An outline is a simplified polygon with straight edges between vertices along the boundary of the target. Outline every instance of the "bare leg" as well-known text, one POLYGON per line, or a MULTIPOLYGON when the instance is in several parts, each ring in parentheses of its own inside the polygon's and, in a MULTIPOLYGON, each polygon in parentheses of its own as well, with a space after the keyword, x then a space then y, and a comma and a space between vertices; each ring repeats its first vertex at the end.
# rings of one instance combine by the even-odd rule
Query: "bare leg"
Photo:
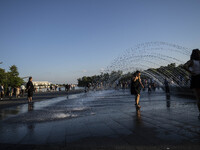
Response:
POLYGON ((30 97, 30 102, 32 102, 32 97, 30 97))
POLYGON ((136 99, 137 97, 136 102, 137 106, 139 106, 139 104, 140 94, 137 94, 136 99))
POLYGON ((28 102, 31 103, 32 101, 32 97, 28 97, 28 102))

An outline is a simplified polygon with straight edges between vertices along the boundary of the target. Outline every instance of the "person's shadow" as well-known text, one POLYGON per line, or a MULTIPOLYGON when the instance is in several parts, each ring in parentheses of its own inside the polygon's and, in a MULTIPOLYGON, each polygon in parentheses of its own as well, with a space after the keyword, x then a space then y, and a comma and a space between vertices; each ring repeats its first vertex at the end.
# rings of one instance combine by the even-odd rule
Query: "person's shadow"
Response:
MULTIPOLYGON (((30 134, 34 131, 35 127, 35 124, 31 122, 27 124, 27 127, 30 133, 30 134)), ((30 112, 34 110, 34 103, 28 103, 28 112, 30 112)))
POLYGON ((34 109, 34 103, 29 103, 28 106, 28 112, 35 110, 34 109))
POLYGON ((27 126, 27 128, 30 134, 32 134, 33 133, 35 128, 35 124, 33 123, 28 123, 27 126))
POLYGON ((140 108, 136 108, 136 123, 137 125, 141 125, 142 123, 141 113, 140 108))

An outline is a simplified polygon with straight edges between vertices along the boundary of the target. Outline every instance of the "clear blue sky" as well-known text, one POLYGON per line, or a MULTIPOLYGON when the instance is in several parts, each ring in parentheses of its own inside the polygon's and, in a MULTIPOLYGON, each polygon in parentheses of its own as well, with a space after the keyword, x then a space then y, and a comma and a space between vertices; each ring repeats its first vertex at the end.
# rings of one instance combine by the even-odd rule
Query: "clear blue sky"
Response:
POLYGON ((161 41, 178 44, 190 48, 200 48, 200 0, 0 0, 0 61, 3 61, 0 67, 7 69, 13 64, 17 65, 21 77, 31 75, 35 80, 50 81, 56 83, 75 83, 77 78, 86 75, 100 74, 100 69, 109 65, 111 61, 122 53, 126 49, 141 43, 153 41, 161 41))

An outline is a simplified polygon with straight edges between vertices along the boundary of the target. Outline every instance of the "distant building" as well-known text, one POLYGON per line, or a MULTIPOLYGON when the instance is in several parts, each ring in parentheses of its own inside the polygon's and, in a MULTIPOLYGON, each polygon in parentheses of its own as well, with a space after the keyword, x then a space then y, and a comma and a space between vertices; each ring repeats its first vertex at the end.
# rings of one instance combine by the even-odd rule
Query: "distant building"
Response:
POLYGON ((51 82, 45 81, 33 81, 33 85, 36 87, 46 88, 51 85, 51 82))

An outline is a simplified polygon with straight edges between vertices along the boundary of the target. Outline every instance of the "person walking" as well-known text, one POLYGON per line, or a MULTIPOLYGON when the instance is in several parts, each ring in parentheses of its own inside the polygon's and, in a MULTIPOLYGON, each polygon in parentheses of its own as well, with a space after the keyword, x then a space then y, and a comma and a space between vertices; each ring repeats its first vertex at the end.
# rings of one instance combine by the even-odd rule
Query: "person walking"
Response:
POLYGON ((21 91, 22 97, 24 97, 25 89, 25 87, 22 83, 21 87, 21 91))
POLYGON ((4 86, 2 85, 0 85, 0 100, 3 100, 4 94, 4 86))
POLYGON ((20 96, 20 87, 16 87, 16 98, 19 98, 20 96))
POLYGON ((28 102, 31 103, 32 103, 32 99, 34 90, 34 87, 32 81, 32 77, 29 77, 29 81, 27 82, 26 89, 28 93, 28 102))
POLYGON ((9 84, 8 89, 9 95, 9 99, 11 99, 13 94, 13 89, 9 84))
POLYGON ((198 49, 194 49, 192 52, 191 57, 190 55, 190 59, 189 61, 185 63, 183 67, 190 73, 191 73, 191 79, 190 88, 193 89, 197 98, 197 104, 199 112, 198 120, 199 118, 200 120, 200 50, 198 49))
POLYGON ((140 78, 141 74, 140 71, 136 71, 133 75, 133 77, 131 81, 131 94, 134 95, 135 95, 135 102, 136 108, 140 108, 141 106, 139 104, 140 97, 140 93, 141 87, 140 87, 141 85, 143 89, 144 87, 141 81, 141 76, 140 78))

